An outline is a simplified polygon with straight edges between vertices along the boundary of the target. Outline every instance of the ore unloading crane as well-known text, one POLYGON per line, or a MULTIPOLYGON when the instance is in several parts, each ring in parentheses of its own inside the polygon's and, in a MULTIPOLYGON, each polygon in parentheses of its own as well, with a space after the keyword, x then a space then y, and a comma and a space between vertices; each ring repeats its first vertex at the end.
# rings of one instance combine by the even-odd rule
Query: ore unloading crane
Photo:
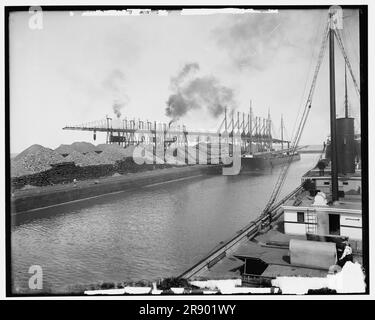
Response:
POLYGON ((251 152, 250 147, 253 144, 257 144, 262 151, 268 150, 272 149, 272 144, 283 144, 290 145, 290 141, 273 137, 271 133, 271 127, 272 123, 269 113, 268 118, 254 117, 251 108, 249 114, 231 111, 229 115, 225 108, 225 115, 218 130, 212 132, 200 130, 189 130, 184 126, 171 126, 165 123, 152 122, 147 120, 143 121, 139 119, 113 119, 107 116, 106 119, 85 123, 78 125, 66 125, 63 130, 91 131, 94 135, 94 141, 96 138, 96 134, 100 132, 106 133, 107 136, 106 143, 116 143, 124 147, 131 145, 136 145, 145 139, 150 143, 156 143, 156 141, 181 145, 187 144, 188 138, 197 142, 207 141, 208 142, 216 138, 221 139, 230 138, 238 134, 241 138, 241 146, 244 151, 251 152))

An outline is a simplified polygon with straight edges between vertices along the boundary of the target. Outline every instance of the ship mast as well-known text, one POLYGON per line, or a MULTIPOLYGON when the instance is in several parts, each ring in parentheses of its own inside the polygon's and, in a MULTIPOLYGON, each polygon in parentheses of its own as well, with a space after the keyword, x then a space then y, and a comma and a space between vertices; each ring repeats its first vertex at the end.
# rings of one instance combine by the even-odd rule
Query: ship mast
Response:
POLYGON ((271 152, 272 148, 272 125, 270 112, 270 108, 268 108, 268 112, 267 127, 267 133, 269 141, 269 149, 271 152))
POLYGON ((283 142, 284 142, 283 139, 284 139, 283 134, 283 115, 281 115, 281 147, 282 151, 284 149, 283 142))
POLYGON ((345 105, 344 103, 345 109, 345 118, 348 118, 349 117, 348 112, 348 103, 347 86, 347 72, 346 63, 345 65, 345 105))
POLYGON ((332 198, 332 202, 337 201, 338 199, 338 177, 337 164, 336 127, 336 110, 335 87, 335 59, 334 50, 335 40, 334 42, 335 33, 334 29, 335 27, 333 17, 334 14, 331 11, 330 16, 330 20, 329 43, 329 67, 330 89, 330 104, 331 140, 331 176, 332 198))
POLYGON ((252 145, 253 141, 252 137, 253 133, 252 134, 253 128, 253 124, 252 126, 253 121, 252 106, 252 101, 250 98, 250 102, 249 119, 249 151, 251 155, 252 153, 252 145))

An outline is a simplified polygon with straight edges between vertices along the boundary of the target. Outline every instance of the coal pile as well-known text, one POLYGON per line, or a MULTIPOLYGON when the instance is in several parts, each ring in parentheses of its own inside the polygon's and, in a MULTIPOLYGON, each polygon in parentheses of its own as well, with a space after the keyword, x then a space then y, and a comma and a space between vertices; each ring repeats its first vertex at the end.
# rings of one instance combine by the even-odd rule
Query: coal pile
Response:
POLYGON ((64 157, 58 153, 51 149, 36 144, 31 146, 19 154, 11 160, 11 176, 15 177, 37 173, 51 169, 51 164, 55 164, 59 163, 64 162, 64 157))

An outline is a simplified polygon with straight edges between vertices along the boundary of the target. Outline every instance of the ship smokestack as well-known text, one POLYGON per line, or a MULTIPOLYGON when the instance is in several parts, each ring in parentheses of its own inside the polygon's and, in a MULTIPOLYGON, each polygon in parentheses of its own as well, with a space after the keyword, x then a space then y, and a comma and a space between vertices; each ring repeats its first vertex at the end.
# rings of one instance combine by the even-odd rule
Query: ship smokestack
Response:
POLYGON ((355 173, 355 151, 354 126, 354 118, 349 118, 349 106, 347 90, 347 76, 346 63, 345 65, 345 98, 344 103, 345 113, 345 117, 336 120, 337 140, 337 152, 339 156, 338 159, 337 168, 339 174, 355 173))
POLYGON ((355 152, 354 129, 354 118, 344 117, 346 118, 340 118, 336 120, 336 124, 337 134, 336 139, 338 159, 337 164, 337 170, 339 174, 355 173, 355 152))

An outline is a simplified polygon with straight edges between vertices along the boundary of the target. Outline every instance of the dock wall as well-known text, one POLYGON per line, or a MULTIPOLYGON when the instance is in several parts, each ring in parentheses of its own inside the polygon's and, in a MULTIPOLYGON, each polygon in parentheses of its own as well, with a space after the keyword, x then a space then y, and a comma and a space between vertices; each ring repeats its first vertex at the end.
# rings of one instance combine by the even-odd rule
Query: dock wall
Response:
POLYGON ((132 174, 105 180, 100 180, 96 185, 93 181, 91 184, 81 184, 79 183, 75 186, 71 184, 63 186, 59 189, 52 188, 46 191, 42 190, 28 190, 32 192, 23 195, 21 194, 13 196, 11 200, 11 214, 14 215, 21 213, 26 213, 28 211, 73 201, 129 189, 135 189, 150 184, 165 182, 171 180, 188 177, 201 174, 221 174, 221 167, 212 165, 198 165, 190 166, 178 167, 132 174))

